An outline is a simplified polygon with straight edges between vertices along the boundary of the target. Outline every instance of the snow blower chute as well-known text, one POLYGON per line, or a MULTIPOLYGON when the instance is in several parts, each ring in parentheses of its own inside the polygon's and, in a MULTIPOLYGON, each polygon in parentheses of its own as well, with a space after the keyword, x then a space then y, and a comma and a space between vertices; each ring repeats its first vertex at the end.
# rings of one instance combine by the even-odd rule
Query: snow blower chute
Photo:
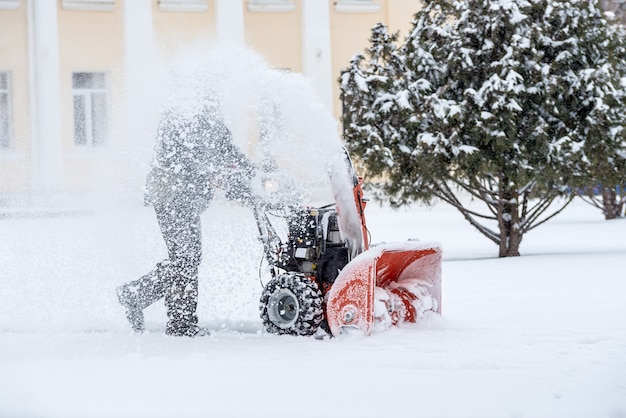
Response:
MULTIPOLYGON (((335 203, 321 207, 290 207, 286 212, 288 231, 287 238, 283 243, 267 215, 278 208, 267 199, 260 199, 253 209, 272 278, 265 284, 260 300, 260 314, 266 331, 274 334, 313 335, 320 328, 334 336, 351 333, 369 334, 373 331, 408 322, 415 322, 428 313, 441 313, 441 250, 437 244, 416 241, 382 244, 369 248, 369 238, 364 213, 366 202, 363 196, 362 179, 356 176, 352 163, 346 151, 345 158, 351 189, 342 186, 336 177, 332 183, 335 203)), ((270 179, 271 187, 290 188, 282 179, 270 179)))

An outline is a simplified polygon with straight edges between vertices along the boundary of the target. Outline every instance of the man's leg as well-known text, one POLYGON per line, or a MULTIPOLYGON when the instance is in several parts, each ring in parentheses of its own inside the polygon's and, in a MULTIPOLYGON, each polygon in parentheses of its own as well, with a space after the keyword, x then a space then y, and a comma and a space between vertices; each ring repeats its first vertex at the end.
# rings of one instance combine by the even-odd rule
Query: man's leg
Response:
POLYGON ((143 309, 165 296, 170 274, 168 267, 170 263, 169 259, 157 264, 155 268, 147 274, 136 280, 128 283, 122 286, 117 289, 118 298, 120 302, 126 309, 127 318, 135 332, 144 332, 144 324, 143 309))
MULTIPOLYGON (((120 302, 126 309, 126 315, 134 331, 139 332, 144 332, 144 323, 143 310, 166 295, 168 289, 172 278, 171 260, 169 258, 159 263, 158 263, 152 271, 136 280, 119 287, 117 291, 118 298, 120 302)), ((162 224, 172 225, 173 221, 166 220, 171 216, 171 211, 163 206, 156 206, 155 211, 164 239, 167 245, 166 231, 162 224)))
POLYGON ((164 293, 167 312, 169 320, 165 332, 171 335, 195 335, 198 330, 197 324, 198 320, 196 311, 198 299, 198 268, 201 262, 202 254, 200 217, 194 210, 182 210, 177 208, 170 210, 157 210, 157 219, 161 228, 169 254, 169 262, 167 266, 167 275, 169 279, 164 293))

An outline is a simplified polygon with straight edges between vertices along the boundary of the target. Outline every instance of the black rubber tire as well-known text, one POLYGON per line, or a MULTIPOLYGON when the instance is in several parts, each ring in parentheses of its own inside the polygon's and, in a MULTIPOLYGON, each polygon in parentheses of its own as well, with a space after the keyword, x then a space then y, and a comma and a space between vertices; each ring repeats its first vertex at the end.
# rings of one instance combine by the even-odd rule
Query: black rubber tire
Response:
POLYGON ((273 334, 286 335, 309 336, 315 334, 323 318, 323 297, 317 283, 299 273, 285 273, 269 281, 263 290, 260 300, 260 316, 266 331, 273 334))

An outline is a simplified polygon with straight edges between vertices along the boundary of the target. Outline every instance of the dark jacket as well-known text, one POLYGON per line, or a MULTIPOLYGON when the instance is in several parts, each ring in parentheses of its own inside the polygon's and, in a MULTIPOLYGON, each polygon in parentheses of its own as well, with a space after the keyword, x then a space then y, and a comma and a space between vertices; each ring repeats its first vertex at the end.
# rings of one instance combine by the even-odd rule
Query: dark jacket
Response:
POLYGON ((216 106, 207 105, 190 117, 179 111, 171 110, 164 113, 159 124, 155 154, 150 171, 147 176, 145 200, 146 204, 156 206, 169 206, 173 204, 201 213, 207 208, 213 195, 213 190, 217 187, 222 187, 232 197, 248 185, 254 173, 254 166, 232 142, 232 134, 225 125, 216 106))

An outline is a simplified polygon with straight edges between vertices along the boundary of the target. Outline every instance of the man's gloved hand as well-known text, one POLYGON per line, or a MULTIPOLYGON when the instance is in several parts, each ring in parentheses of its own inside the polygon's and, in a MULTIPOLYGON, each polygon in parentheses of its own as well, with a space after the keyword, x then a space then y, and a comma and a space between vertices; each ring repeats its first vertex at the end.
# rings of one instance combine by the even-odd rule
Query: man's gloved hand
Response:
POLYGON ((228 200, 235 201, 247 207, 252 207, 255 201, 251 185, 251 176, 247 170, 234 169, 232 172, 225 176, 223 187, 225 191, 225 196, 228 200))
POLYGON ((252 188, 252 195, 256 203, 269 209, 276 210, 290 210, 290 208, 302 206, 304 197, 298 185, 297 180, 291 171, 285 170, 278 169, 269 173, 259 170, 251 182, 252 188))

